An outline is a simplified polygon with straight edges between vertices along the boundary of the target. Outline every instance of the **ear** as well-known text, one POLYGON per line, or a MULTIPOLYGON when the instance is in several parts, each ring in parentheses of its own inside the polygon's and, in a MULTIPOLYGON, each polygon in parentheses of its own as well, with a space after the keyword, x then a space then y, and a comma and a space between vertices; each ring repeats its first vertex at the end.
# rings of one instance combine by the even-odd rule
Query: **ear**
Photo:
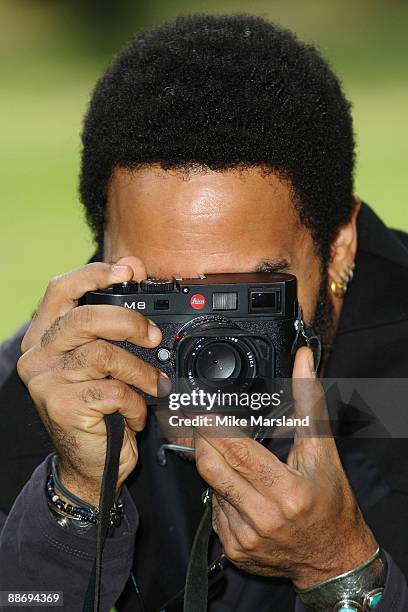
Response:
POLYGON ((340 283, 346 279, 348 271, 353 265, 357 249, 357 234, 356 223, 362 202, 356 193, 353 197, 354 205, 349 222, 342 226, 339 230, 335 240, 331 247, 331 259, 328 267, 329 283, 333 281, 340 283))

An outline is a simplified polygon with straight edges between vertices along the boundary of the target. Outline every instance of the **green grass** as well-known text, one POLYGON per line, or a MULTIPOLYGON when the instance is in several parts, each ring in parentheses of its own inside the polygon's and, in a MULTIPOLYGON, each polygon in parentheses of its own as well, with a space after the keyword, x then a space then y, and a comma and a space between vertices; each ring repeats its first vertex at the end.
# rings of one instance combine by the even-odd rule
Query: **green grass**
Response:
MULTIPOLYGON (((0 102, 0 204, 1 208, 0 251, 2 290, 0 312, 0 340, 6 338, 34 309, 50 277, 80 265, 92 252, 91 240, 83 219, 76 192, 80 144, 79 139, 81 120, 92 85, 108 60, 110 49, 92 51, 92 39, 81 47, 79 35, 72 32, 73 22, 64 22, 53 3, 15 2, 0 0, 0 64, 2 83, 0 102)), ((408 143, 407 109, 408 105, 407 69, 408 45, 405 32, 408 12, 406 5, 396 1, 392 3, 310 2, 225 1, 223 5, 209 0, 205 5, 216 10, 245 10, 266 14, 297 30, 301 36, 318 43, 342 78, 349 98, 353 101, 358 150, 356 189, 390 225, 408 229, 408 216, 406 210, 408 143)), ((149 4, 149 8, 137 24, 149 25, 184 10, 204 9, 204 3, 155 1, 149 4)))

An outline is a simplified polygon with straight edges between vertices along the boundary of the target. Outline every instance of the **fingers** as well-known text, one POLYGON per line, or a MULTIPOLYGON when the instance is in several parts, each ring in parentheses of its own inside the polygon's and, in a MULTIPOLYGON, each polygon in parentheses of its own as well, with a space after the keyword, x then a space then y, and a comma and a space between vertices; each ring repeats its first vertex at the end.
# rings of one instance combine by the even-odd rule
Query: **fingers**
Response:
POLYGON ((102 340, 96 340, 64 354, 58 364, 57 368, 60 374, 66 381, 75 382, 105 378, 108 376, 133 386, 151 395, 157 396, 159 383, 163 386, 162 373, 147 362, 142 360, 123 348, 102 340))
POLYGON ((56 277, 51 280, 38 310, 22 342, 22 351, 24 352, 39 340, 46 329, 59 317, 63 316, 70 310, 76 307, 79 299, 88 291, 105 288, 112 284, 131 280, 134 274, 133 268, 126 264, 112 265, 100 262, 95 262, 73 271, 56 277))
POLYGON ((62 384, 66 382, 77 382, 111 377, 133 386, 153 396, 162 395, 170 391, 171 382, 163 373, 123 348, 102 340, 96 340, 71 351, 64 353, 50 365, 48 356, 44 354, 43 350, 34 347, 25 353, 18 362, 18 369, 20 377, 28 385, 33 377, 37 376, 43 372, 51 371, 56 381, 62 384))
MULTIPOLYGON (((46 395, 46 419, 56 424, 65 431, 80 430, 89 433, 96 433, 105 436, 106 430, 103 420, 104 415, 119 411, 125 418, 127 424, 132 431, 141 431, 145 425, 147 411, 145 400, 127 385, 119 380, 109 379, 103 379, 71 384, 55 384, 54 374, 46 372, 31 380, 28 386, 30 394, 37 405, 41 407, 46 395)), ((44 417, 44 409, 40 409, 40 414, 44 417)))
POLYGON ((138 281, 142 280, 147 278, 147 271, 145 266, 143 262, 139 258, 132 256, 127 256, 119 259, 116 263, 116 265, 126 265, 131 267, 133 271, 133 276, 131 280, 138 281))
POLYGON ((294 417, 302 419, 305 417, 309 417, 310 426, 305 431, 305 435, 308 431, 312 435, 318 435, 319 431, 316 426, 328 421, 328 415, 326 407, 324 392, 314 370, 313 355, 310 349, 305 347, 301 347, 296 354, 293 372, 292 387, 294 402, 294 417))
POLYGON ((259 508, 255 511, 252 521, 248 522, 242 514, 237 509, 215 493, 212 499, 212 508, 213 528, 223 546, 223 552, 230 561, 238 566, 245 564, 244 568, 247 572, 249 564, 253 565, 257 558, 262 558, 262 548, 274 533, 278 533, 283 525, 280 516, 269 507, 259 514, 259 508))
POLYGON ((90 383, 78 383, 75 387, 74 391, 76 396, 86 411, 93 410, 103 415, 113 413, 119 411, 125 419, 127 424, 132 431, 137 432, 142 431, 146 424, 147 410, 145 399, 127 385, 118 380, 108 379, 103 379, 90 383))
POLYGON ((90 341, 100 338, 107 340, 126 341, 147 348, 152 348, 158 345, 162 338, 160 328, 138 312, 117 306, 101 304, 81 306, 68 312, 65 316, 58 319, 45 331, 41 339, 41 346, 51 354, 56 354, 71 350, 90 341))
POLYGON ((195 455, 197 468, 201 476, 216 492, 221 497, 227 501, 245 515, 246 515, 248 508, 260 502, 261 495, 253 485, 253 482, 248 480, 231 466, 220 451, 213 446, 214 439, 205 439, 200 435, 195 436, 195 455))
POLYGON ((213 449, 222 455, 223 459, 230 468, 239 474, 257 491, 261 493, 267 489, 273 488, 281 489, 282 487, 287 488, 288 484, 288 480, 292 475, 292 473, 285 463, 281 462, 278 457, 258 442, 252 439, 246 438, 223 438, 215 437, 207 440, 213 449))
MULTIPOLYGON (((238 529, 235 528, 235 524, 231 517, 231 513, 227 513, 226 506, 229 503, 224 501, 216 495, 214 494, 212 498, 212 522, 214 531, 218 536, 223 547, 223 551, 227 558, 232 561, 236 556, 240 548, 240 545, 237 538, 237 533, 238 529)), ((230 510, 233 507, 229 506, 230 510)))
POLYGON ((292 388, 294 400, 294 417, 302 420, 308 417, 308 425, 296 427, 294 444, 288 459, 288 464, 300 470, 315 466, 322 462, 340 462, 335 444, 331 434, 330 422, 325 399, 324 391, 313 369, 313 356, 310 349, 303 347, 297 351, 294 366, 292 384, 292 388))

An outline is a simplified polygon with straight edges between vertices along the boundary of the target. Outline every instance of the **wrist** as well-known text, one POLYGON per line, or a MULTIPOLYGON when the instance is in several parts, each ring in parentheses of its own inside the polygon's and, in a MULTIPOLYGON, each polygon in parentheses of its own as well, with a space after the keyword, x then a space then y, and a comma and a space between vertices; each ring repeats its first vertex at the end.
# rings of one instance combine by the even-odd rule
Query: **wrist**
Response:
MULTIPOLYGON (((91 505, 97 506, 99 504, 100 492, 100 486, 88 479, 83 478, 77 474, 67 473, 60 469, 59 472, 59 478, 64 487, 75 495, 91 505)), ((63 492, 60 492, 60 498, 68 502, 71 501, 65 496, 63 492)))
MULTIPOLYGON (((90 505, 84 500, 79 498, 71 491, 65 488, 60 481, 56 472, 56 464, 54 455, 50 472, 47 479, 46 488, 48 499, 48 505, 52 513, 59 524, 64 527, 82 533, 96 533, 99 524, 101 520, 100 510, 97 505, 90 505), (59 491, 63 490, 64 498, 56 490, 56 482, 58 482, 59 491)), ((116 527, 120 525, 123 517, 124 507, 123 500, 115 500, 109 511, 108 530, 116 527)))
MULTIPOLYGON (((99 478, 93 478, 89 476, 82 475, 79 471, 71 468, 67 469, 64 465, 57 461, 57 457, 54 456, 54 474, 57 473, 59 482, 72 494, 81 500, 93 506, 99 506, 102 476, 99 478)), ((117 482, 115 497, 115 502, 118 500, 123 482, 117 482)), ((70 498, 65 495, 63 490, 59 490, 59 496, 65 501, 69 502, 70 498)), ((58 480, 57 485, 58 488, 58 480)))
POLYGON ((321 612, 337 612, 345 610, 352 612, 367 612, 373 609, 380 601, 385 587, 387 572, 387 564, 386 557, 378 546, 373 554, 364 562, 350 571, 327 580, 310 588, 302 589, 295 589, 304 605, 309 609, 321 612))
POLYGON ((368 526, 363 525, 354 537, 346 537, 335 545, 333 554, 321 564, 316 563, 315 567, 304 570, 292 580, 296 589, 308 589, 320 583, 350 571, 366 561, 374 552, 378 548, 378 544, 375 538, 368 526), (347 542, 346 546, 343 542, 347 542))

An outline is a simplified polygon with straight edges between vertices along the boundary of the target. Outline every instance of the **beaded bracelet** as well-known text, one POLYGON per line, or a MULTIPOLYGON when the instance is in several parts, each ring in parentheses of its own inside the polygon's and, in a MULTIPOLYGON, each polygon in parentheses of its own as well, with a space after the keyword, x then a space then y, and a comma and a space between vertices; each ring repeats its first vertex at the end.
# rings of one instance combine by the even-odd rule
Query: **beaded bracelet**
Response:
MULTIPOLYGON (((99 516, 99 508, 96 506, 92 506, 88 505, 87 507, 78 506, 74 506, 60 498, 55 491, 54 484, 54 479, 51 471, 49 475, 46 486, 49 501, 57 508, 61 511, 81 521, 97 524, 99 516)), ((122 520, 124 509, 124 505, 122 501, 117 501, 110 510, 110 524, 115 527, 119 526, 122 520)))

